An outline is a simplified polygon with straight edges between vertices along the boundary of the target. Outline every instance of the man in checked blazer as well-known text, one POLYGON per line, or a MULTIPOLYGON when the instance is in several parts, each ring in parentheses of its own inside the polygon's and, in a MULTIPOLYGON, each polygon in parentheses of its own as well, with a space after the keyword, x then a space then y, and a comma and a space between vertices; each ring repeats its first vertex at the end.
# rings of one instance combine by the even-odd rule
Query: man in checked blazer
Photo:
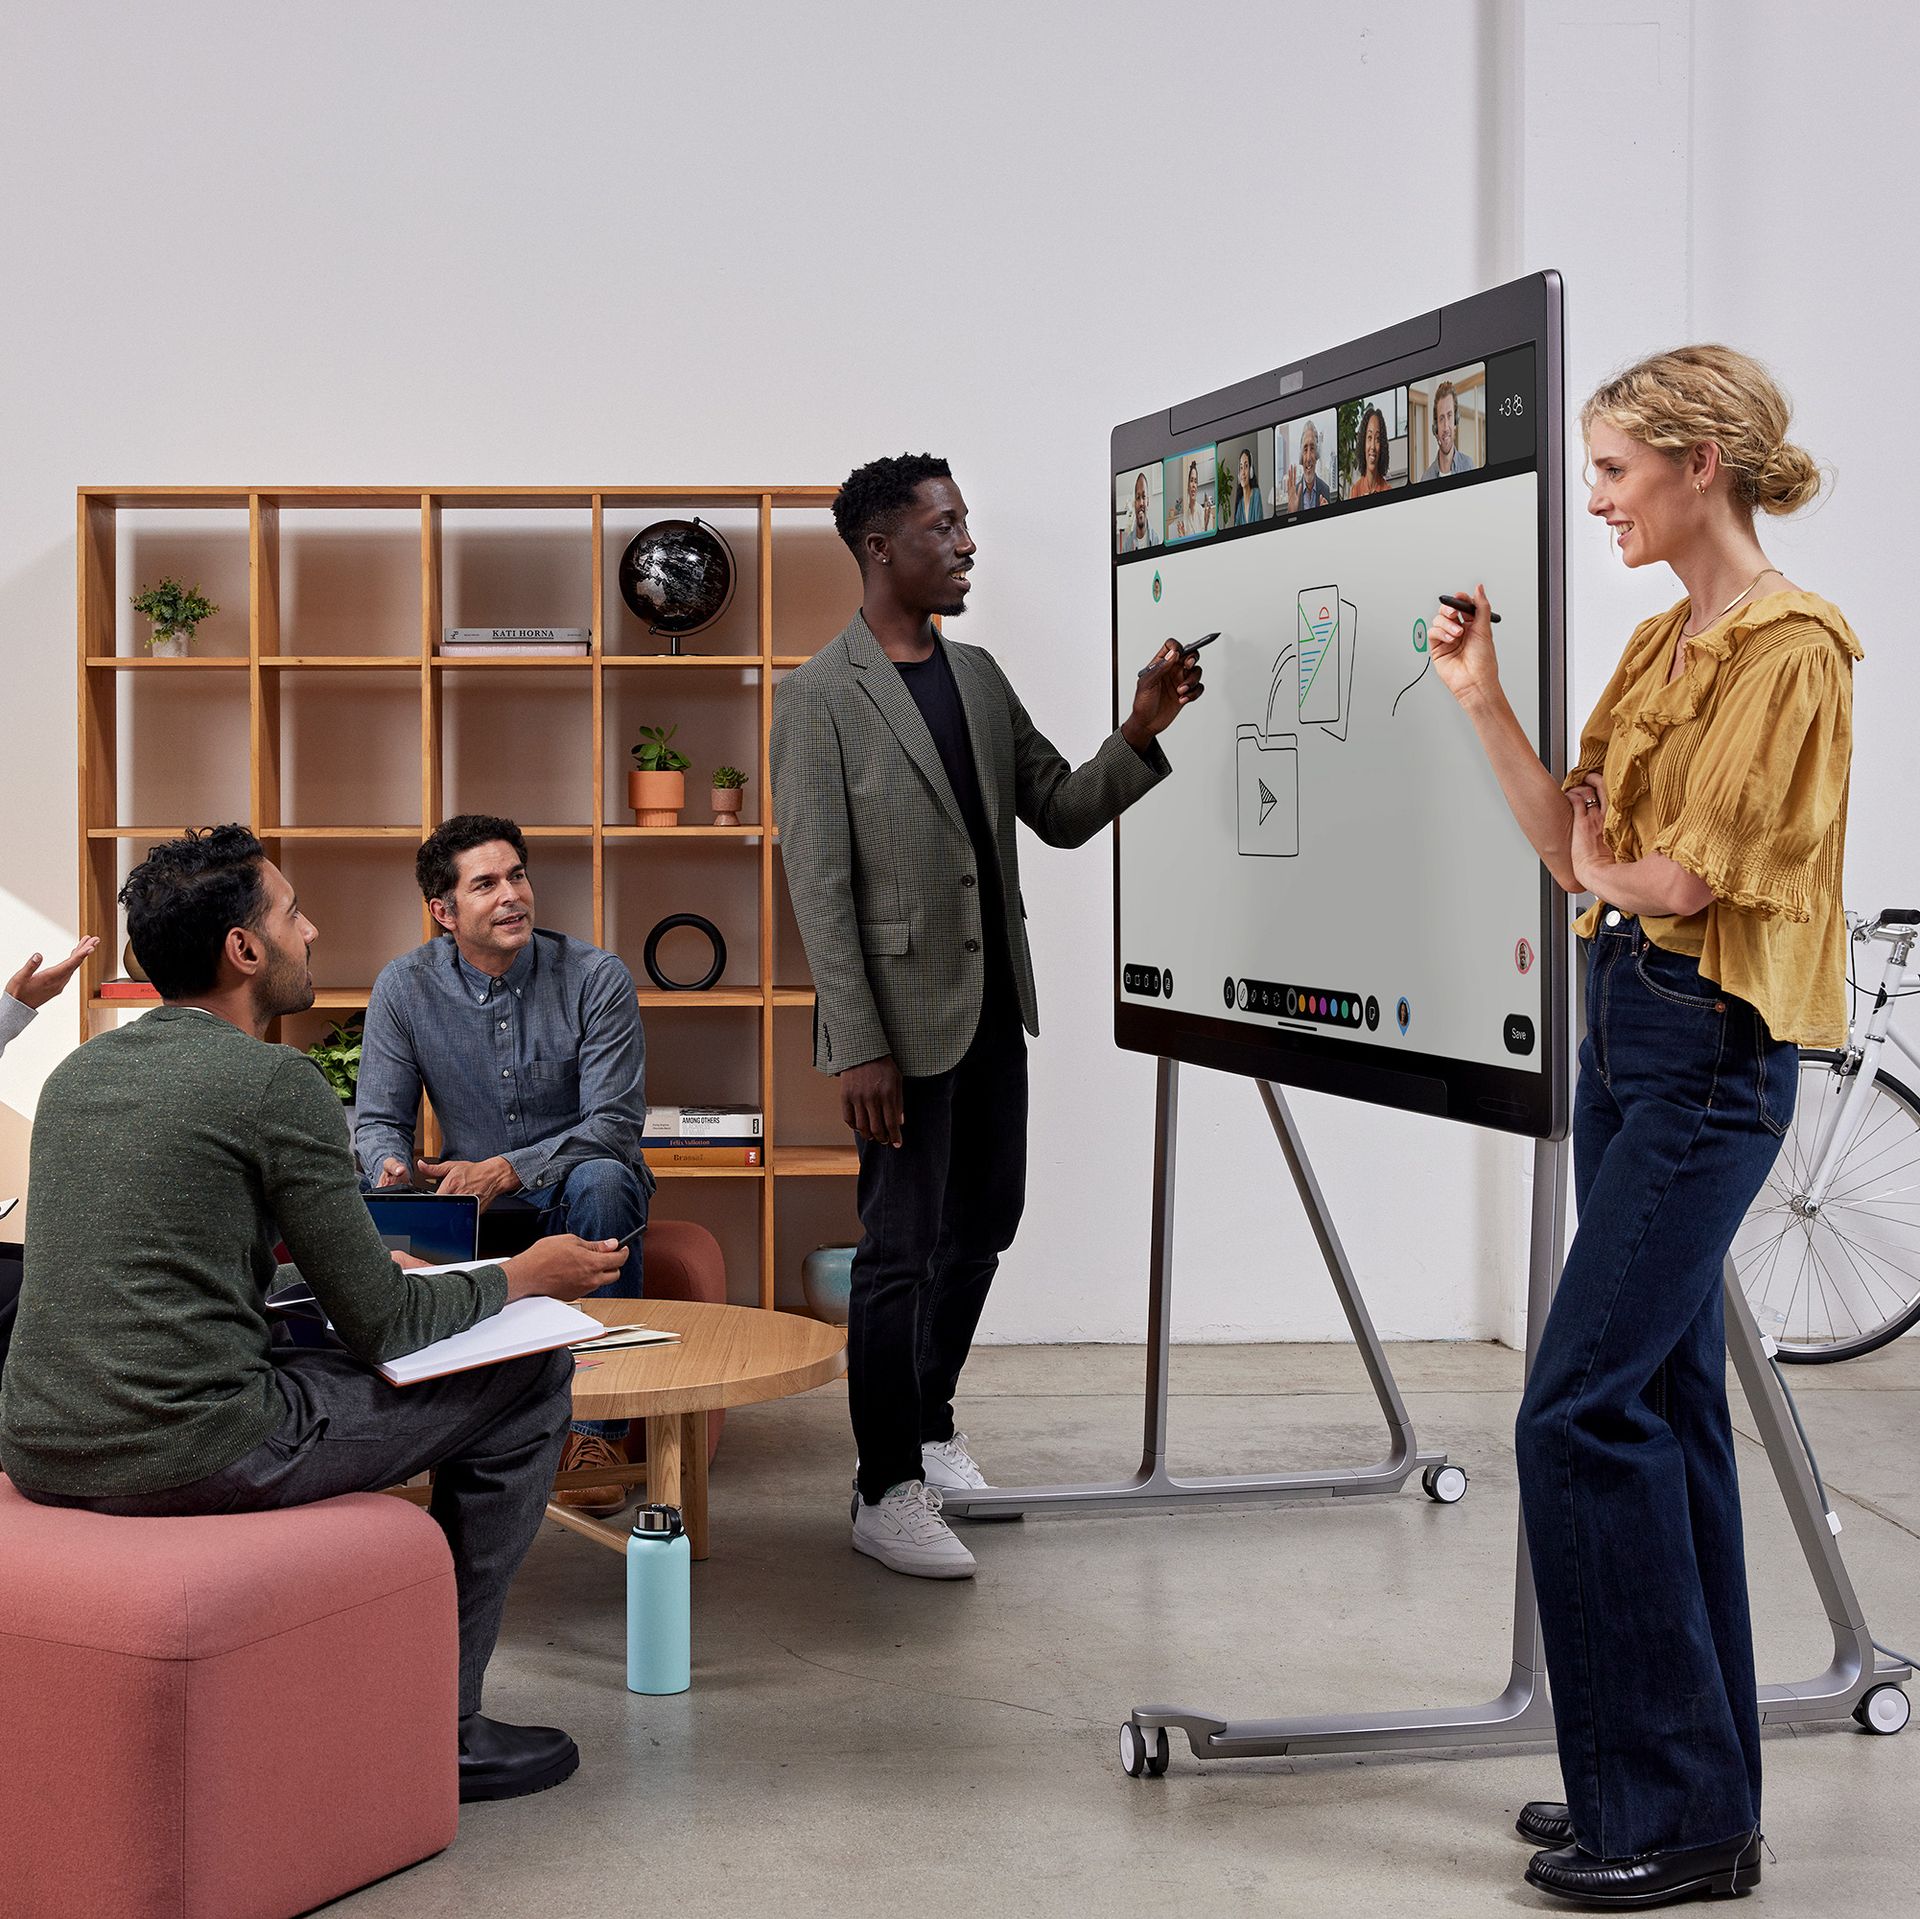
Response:
POLYGON ((1171 771, 1156 738, 1203 689, 1197 662, 1170 640, 1138 682, 1129 716, 1086 765, 1074 770, 1037 730, 991 654, 944 638, 933 620, 963 613, 975 553, 964 502, 944 460, 904 454, 856 469, 836 498, 835 522, 862 569, 863 607, 847 629, 779 687, 772 729, 772 779, 788 885, 816 985, 815 1066, 839 1079, 843 1113, 859 1139, 861 1241, 853 1263, 848 1345, 850 1402, 858 1454, 852 1545, 897 1571, 923 1577, 967 1578, 976 1562, 939 1516, 939 1491, 986 1484, 954 1424, 953 1397, 1000 1255, 1012 1241, 1024 1204, 1027 1113, 1026 1033, 1039 1029, 1019 878, 1016 819, 1056 846, 1082 845, 1171 771))

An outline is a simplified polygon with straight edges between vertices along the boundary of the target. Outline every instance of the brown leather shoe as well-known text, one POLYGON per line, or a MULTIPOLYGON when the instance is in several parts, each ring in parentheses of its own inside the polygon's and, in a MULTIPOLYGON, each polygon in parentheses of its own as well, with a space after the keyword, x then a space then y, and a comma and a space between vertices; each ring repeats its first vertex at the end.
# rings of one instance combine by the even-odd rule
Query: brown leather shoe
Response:
MULTIPOLYGON (((629 1463, 621 1448, 600 1435, 569 1432, 558 1469, 560 1473, 606 1467, 621 1468, 629 1463)), ((629 1497, 629 1488, 615 1480, 605 1484, 589 1484, 558 1490, 553 1502, 586 1516, 607 1518, 619 1512, 629 1497)))

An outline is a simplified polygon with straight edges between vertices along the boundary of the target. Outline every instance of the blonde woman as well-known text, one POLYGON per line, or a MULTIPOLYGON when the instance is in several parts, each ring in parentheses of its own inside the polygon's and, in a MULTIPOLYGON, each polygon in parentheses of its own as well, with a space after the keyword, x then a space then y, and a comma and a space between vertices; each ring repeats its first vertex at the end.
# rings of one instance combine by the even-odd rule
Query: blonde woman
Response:
POLYGON ((1577 928, 1587 950, 1586 1017, 1573 1125, 1579 1223, 1516 1425, 1519 1478, 1549 1667, 1566 1802, 1527 1806, 1519 1830, 1544 1845, 1526 1872, 1532 1885, 1591 1906, 1638 1906, 1745 1891, 1760 1880, 1760 1745, 1737 1479, 1724 1380, 1722 1265, 1736 1228, 1763 1183, 1794 1110, 1799 1047, 1842 1044, 1846 945, 1840 886, 1851 746, 1852 667, 1862 650, 1838 609, 1784 577, 1757 541, 1754 515, 1791 513, 1818 491, 1814 462, 1787 439, 1788 405, 1764 368, 1726 347, 1698 346, 1650 357, 1599 389, 1581 411, 1592 477, 1589 511, 1609 527, 1624 565, 1670 567, 1686 597, 1638 626, 1586 729, 1564 792, 1543 768, 1501 688, 1485 588, 1470 619, 1440 607, 1429 622, 1434 669, 1471 718, 1515 816, 1561 888, 1598 897, 1577 928))

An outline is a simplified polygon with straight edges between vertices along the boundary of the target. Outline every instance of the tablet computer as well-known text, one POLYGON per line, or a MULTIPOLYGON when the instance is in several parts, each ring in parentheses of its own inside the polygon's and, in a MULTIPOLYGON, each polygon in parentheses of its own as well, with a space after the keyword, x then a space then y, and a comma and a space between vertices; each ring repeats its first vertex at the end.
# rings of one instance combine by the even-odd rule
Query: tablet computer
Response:
POLYGON ((384 1244, 392 1251, 404 1252, 429 1264, 446 1264, 476 1259, 480 1210, 477 1194, 446 1195, 405 1191, 383 1190, 366 1193, 365 1201, 384 1244))

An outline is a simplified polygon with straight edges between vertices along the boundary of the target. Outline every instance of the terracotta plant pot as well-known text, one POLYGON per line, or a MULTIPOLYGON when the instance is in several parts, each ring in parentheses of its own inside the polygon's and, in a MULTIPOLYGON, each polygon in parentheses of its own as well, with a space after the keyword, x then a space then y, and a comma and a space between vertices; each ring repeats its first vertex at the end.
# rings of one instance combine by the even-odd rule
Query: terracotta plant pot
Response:
POLYGON ((639 826, 672 826, 679 823, 679 814, 685 803, 684 772, 645 771, 633 768, 628 775, 629 804, 634 813, 634 823, 639 826))
POLYGON ((714 825, 738 825, 742 807, 743 789, 738 787, 716 787, 711 788, 711 799, 714 825))

